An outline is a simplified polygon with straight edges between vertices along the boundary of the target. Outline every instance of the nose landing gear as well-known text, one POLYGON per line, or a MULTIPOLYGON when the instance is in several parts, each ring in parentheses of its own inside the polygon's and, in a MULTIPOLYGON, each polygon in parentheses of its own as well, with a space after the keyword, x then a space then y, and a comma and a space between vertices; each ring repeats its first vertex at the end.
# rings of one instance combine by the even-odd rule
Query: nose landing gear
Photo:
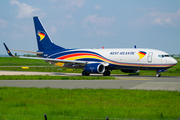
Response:
POLYGON ((156 75, 156 77, 161 77, 161 74, 157 72, 156 75))
POLYGON ((162 69, 161 70, 157 70, 156 73, 156 77, 161 77, 161 74, 160 73, 165 71, 167 70, 162 69))

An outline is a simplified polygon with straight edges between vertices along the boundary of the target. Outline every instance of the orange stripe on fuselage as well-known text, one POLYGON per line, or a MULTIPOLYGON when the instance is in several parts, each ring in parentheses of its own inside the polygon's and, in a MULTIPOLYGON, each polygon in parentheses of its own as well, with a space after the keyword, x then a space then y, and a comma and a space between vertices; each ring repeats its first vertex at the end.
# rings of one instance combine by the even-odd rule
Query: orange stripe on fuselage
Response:
POLYGON ((71 57, 82 56, 86 55, 87 57, 87 55, 91 56, 95 56, 104 60, 107 60, 105 59, 104 58, 97 55, 86 53, 76 53, 74 54, 67 55, 60 57, 56 58, 59 59, 66 59, 71 57))
POLYGON ((61 60, 66 59, 73 57, 82 56, 89 56, 87 55, 92 56, 94 56, 99 58, 100 59, 105 61, 106 62, 118 65, 128 66, 132 66, 145 67, 170 67, 175 65, 163 65, 159 64, 157 65, 143 64, 138 64, 126 63, 122 63, 111 61, 108 60, 98 55, 87 53, 76 53, 74 54, 67 55, 60 57, 56 58, 59 59, 63 59, 61 60))

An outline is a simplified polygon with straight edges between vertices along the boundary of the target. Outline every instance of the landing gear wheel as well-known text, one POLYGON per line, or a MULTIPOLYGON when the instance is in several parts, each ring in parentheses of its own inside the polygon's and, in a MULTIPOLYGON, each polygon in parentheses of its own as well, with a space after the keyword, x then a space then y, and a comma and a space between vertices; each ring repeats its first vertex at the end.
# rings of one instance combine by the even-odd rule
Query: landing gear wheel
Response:
POLYGON ((82 76, 89 76, 91 74, 86 72, 87 71, 83 71, 82 74, 82 76))
POLYGON ((161 75, 162 74, 158 73, 157 72, 156 77, 161 77, 161 75))
POLYGON ((110 70, 109 72, 108 70, 104 72, 103 75, 104 76, 110 76, 111 72, 110 74, 110 70))

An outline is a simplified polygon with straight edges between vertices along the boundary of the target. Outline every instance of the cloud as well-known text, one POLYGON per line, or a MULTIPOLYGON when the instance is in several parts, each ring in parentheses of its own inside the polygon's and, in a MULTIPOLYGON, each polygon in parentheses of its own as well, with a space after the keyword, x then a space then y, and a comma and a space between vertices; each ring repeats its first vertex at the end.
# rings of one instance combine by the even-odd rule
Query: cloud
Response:
POLYGON ((94 15, 90 15, 85 18, 82 23, 83 28, 87 29, 89 33, 90 31, 91 35, 90 33, 91 37, 93 34, 96 35, 103 36, 112 35, 112 34, 109 30, 109 28, 115 20, 115 17, 100 17, 96 14, 94 15), (109 32, 106 31, 108 30, 109 32))
POLYGON ((78 8, 82 7, 85 2, 85 0, 66 0, 68 6, 73 7, 73 6, 77 6, 78 8))
POLYGON ((104 26, 106 26, 111 24, 115 21, 115 17, 108 17, 110 18, 106 17, 98 17, 98 15, 88 15, 90 16, 86 17, 84 21, 88 23, 93 24, 104 26))
POLYGON ((75 11, 79 8, 80 8, 85 4, 85 0, 62 0, 63 2, 63 4, 61 4, 60 8, 63 9, 67 10, 71 10, 75 11))
POLYGON ((10 3, 12 5, 17 5, 19 8, 19 12, 17 18, 25 18, 33 16, 34 12, 38 11, 38 8, 33 7, 24 3, 19 3, 19 2, 15 0, 11 0, 10 3))
POLYGON ((103 30, 99 30, 98 29, 97 34, 103 36, 111 35, 111 32, 107 32, 103 30))
POLYGON ((168 19, 164 19, 164 21, 166 24, 170 24, 173 25, 172 21, 171 23, 171 18, 166 18, 168 19))
POLYGON ((72 17, 72 15, 66 15, 65 18, 71 19, 72 17))
POLYGON ((8 23, 8 22, 2 19, 0 19, 0 28, 4 28, 7 27, 8 23))
POLYGON ((152 25, 167 26, 177 26, 180 22, 180 9, 176 12, 172 13, 166 12, 167 13, 157 12, 153 12, 145 14, 141 17, 137 19, 137 20, 133 22, 133 25, 143 26, 152 25))
POLYGON ((100 5, 96 5, 95 8, 97 10, 101 9, 101 6, 100 5))
POLYGON ((59 25, 58 29, 63 29, 71 27, 75 25, 76 23, 76 21, 72 19, 63 19, 56 21, 58 27, 59 25))
POLYGON ((57 28, 53 26, 52 26, 50 30, 50 31, 52 34, 56 34, 57 32, 57 28))
POLYGON ((169 25, 174 25, 174 22, 173 24, 170 17, 169 17, 166 19, 157 18, 151 23, 159 25, 166 25, 164 24, 169 25))
POLYGON ((154 20, 153 23, 159 25, 163 25, 163 20, 159 18, 158 18, 154 20))

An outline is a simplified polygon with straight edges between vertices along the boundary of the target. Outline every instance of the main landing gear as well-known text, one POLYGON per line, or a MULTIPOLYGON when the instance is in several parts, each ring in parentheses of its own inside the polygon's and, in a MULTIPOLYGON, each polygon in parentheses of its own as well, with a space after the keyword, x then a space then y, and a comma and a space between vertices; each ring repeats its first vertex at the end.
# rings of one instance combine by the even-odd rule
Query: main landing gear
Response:
POLYGON ((82 74, 82 76, 89 76, 91 74, 85 71, 83 71, 82 74))
POLYGON ((103 76, 110 76, 110 74, 111 74, 109 70, 106 70, 103 74, 103 76))

